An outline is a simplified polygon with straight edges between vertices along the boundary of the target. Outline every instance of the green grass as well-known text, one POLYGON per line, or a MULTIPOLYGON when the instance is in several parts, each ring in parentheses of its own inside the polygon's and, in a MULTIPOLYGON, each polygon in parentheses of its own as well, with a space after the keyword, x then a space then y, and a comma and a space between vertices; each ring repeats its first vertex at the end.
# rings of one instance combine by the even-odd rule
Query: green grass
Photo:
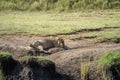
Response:
POLYGON ((11 57, 13 55, 11 53, 7 52, 0 52, 0 57, 11 57))
POLYGON ((120 63, 120 51, 111 51, 113 52, 108 52, 104 54, 98 59, 98 63, 101 67, 102 68, 103 80, 110 80, 112 77, 112 79, 116 77, 119 77, 120 75, 120 71, 119 67, 120 63))
POLYGON ((19 34, 23 33, 30 34, 35 34, 43 36, 50 35, 64 34, 69 33, 86 29, 97 29, 107 27, 118 27, 117 29, 113 29, 115 28, 109 30, 97 32, 91 32, 83 34, 77 35, 75 35, 71 36, 71 40, 72 39, 83 37, 86 37, 97 36, 97 39, 101 41, 106 41, 110 39, 114 41, 116 40, 114 39, 119 39, 120 37, 120 35, 118 35, 120 30, 120 10, 100 10, 98 11, 94 11, 76 12, 65 12, 61 13, 55 12, 28 12, 19 12, 13 11, 15 12, 8 11, 4 11, 0 12, 0 35, 7 34, 19 34))
POLYGON ((112 30, 109 29, 108 31, 104 31, 100 33, 99 34, 97 38, 98 41, 103 42, 110 41, 118 43, 120 43, 120 28, 116 29, 110 29, 112 30))
POLYGON ((115 51, 113 52, 108 52, 104 54, 104 55, 99 58, 98 62, 102 67, 106 67, 118 64, 120 64, 120 51, 115 51))
POLYGON ((55 62, 47 57, 43 56, 24 56, 24 58, 34 58, 39 60, 43 60, 52 62, 55 62))
POLYGON ((80 34, 71 35, 67 36, 68 38, 73 40, 80 39, 92 39, 90 38, 95 39, 97 39, 98 42, 105 42, 109 41, 119 43, 120 41, 120 28, 116 28, 118 29, 109 29, 101 31, 94 31, 88 32, 84 32, 80 34))
POLYGON ((14 34, 23 33, 34 34, 47 35, 64 33, 68 33, 76 31, 83 29, 94 29, 99 28, 106 27, 107 24, 108 26, 109 27, 120 26, 120 14, 119 14, 120 12, 102 12, 93 12, 89 13, 85 12, 85 13, 80 12, 68 13, 55 13, 33 12, 0 12, 0 34, 14 34), (100 16, 102 17, 97 17, 97 15, 100 16), (104 15, 101 15, 102 14, 104 15), (111 14, 113 15, 110 15, 111 14))

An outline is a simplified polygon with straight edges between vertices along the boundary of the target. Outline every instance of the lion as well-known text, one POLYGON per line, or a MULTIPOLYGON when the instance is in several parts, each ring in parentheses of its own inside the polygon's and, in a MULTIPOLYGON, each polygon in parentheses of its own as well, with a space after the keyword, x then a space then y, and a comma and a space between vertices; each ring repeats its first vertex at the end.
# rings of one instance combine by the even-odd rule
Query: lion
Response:
POLYGON ((56 47, 64 48, 65 47, 65 43, 63 38, 59 38, 57 37, 55 38, 43 39, 35 41, 33 44, 30 44, 30 48, 31 47, 35 50, 39 51, 43 51, 46 52, 46 50, 56 47))

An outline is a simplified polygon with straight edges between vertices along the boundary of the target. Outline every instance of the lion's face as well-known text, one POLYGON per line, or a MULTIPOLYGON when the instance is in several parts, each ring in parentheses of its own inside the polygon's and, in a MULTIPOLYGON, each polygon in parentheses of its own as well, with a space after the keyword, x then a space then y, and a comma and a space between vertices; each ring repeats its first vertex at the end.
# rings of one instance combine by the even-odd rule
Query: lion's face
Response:
POLYGON ((60 47, 64 47, 64 40, 62 38, 58 38, 57 41, 58 46, 60 47))

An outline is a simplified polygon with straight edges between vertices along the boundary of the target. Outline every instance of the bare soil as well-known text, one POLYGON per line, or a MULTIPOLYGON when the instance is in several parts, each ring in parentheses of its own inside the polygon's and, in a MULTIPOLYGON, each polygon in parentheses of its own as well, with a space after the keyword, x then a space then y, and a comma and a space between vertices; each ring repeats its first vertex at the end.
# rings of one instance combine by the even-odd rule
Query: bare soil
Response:
MULTIPOLYGON (((80 75, 80 66, 81 62, 88 62, 88 60, 90 64, 95 67, 96 64, 99 57, 106 52, 111 51, 120 51, 120 43, 109 42, 99 43, 95 40, 97 39, 90 39, 74 40, 70 40, 65 38, 65 45, 70 49, 66 50, 63 50, 56 52, 55 53, 50 55, 45 55, 48 57, 53 60, 54 60, 56 67, 56 69, 58 73, 67 75, 71 77, 71 80, 80 80, 81 76, 80 75)), ((23 34, 19 35, 1 35, 0 38, 0 51, 8 51, 12 53, 13 53, 13 57, 16 59, 18 59, 20 55, 22 55, 26 54, 26 50, 29 46, 31 42, 32 43, 37 40, 45 38, 49 38, 47 37, 42 37, 34 35, 30 35, 23 34)), ((95 76, 90 79, 91 80, 92 80, 97 76, 95 76)))

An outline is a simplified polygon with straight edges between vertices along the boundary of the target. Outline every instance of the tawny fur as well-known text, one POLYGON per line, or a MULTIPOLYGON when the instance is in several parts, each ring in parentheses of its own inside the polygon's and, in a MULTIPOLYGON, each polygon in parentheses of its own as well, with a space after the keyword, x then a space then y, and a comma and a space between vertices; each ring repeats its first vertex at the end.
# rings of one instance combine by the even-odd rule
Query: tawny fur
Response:
POLYGON ((63 39, 61 38, 56 37, 58 38, 53 38, 40 40, 37 41, 32 44, 30 44, 30 47, 34 48, 35 50, 39 50, 44 51, 44 50, 56 47, 60 47, 64 48, 65 44, 63 39))

